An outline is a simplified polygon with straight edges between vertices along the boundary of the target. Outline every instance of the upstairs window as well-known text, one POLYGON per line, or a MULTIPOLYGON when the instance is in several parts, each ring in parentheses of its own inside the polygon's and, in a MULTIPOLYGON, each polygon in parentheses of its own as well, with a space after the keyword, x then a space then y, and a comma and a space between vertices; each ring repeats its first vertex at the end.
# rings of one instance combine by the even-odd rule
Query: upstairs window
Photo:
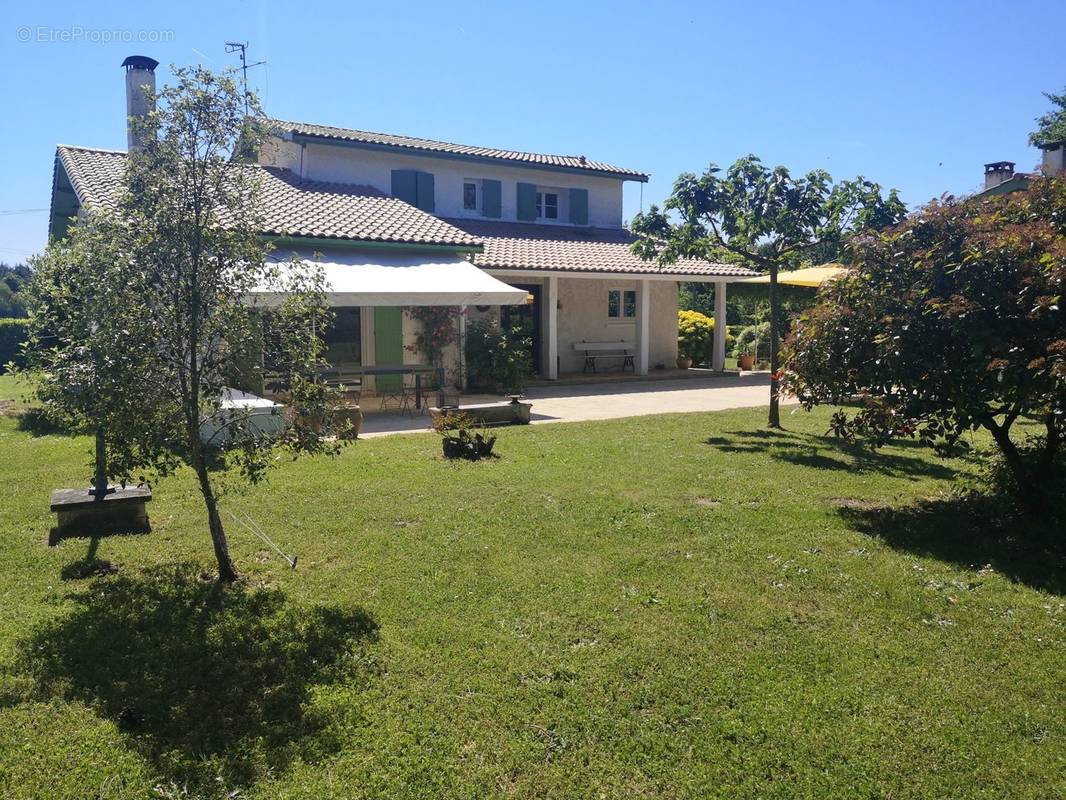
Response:
POLYGON ((558 219, 559 215, 559 196, 557 192, 537 191, 536 196, 536 215, 538 219, 558 219))
POLYGON ((476 181, 469 180, 463 182, 463 209, 467 211, 477 211, 478 207, 478 187, 476 181))

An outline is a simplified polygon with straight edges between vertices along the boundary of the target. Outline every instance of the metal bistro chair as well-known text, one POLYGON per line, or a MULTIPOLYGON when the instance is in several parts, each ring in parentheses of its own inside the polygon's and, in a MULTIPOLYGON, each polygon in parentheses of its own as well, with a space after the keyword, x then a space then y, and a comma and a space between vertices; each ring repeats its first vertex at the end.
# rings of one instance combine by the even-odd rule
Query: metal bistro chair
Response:
POLYGON ((440 384, 438 371, 434 370, 433 372, 425 375, 423 380, 421 413, 424 415, 429 413, 429 408, 436 405, 440 401, 442 394, 444 405, 459 406, 459 392, 457 388, 449 385, 446 379, 440 384))
POLYGON ((388 384, 393 384, 392 380, 388 381, 384 390, 379 387, 378 392, 381 398, 380 409, 387 410, 392 404, 403 415, 413 416, 415 394, 414 379, 410 374, 395 375, 400 381, 389 388, 388 384))
POLYGON ((402 410, 404 403, 404 375, 375 375, 375 390, 380 400, 379 408, 386 411, 390 405, 402 410))

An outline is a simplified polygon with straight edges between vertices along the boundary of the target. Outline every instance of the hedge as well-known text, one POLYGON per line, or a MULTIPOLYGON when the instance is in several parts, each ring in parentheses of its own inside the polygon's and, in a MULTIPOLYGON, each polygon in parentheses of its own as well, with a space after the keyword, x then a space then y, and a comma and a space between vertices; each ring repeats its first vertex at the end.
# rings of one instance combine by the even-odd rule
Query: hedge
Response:
POLYGON ((13 362, 20 367, 25 365, 21 345, 26 340, 28 323, 27 319, 9 318, 0 318, 0 374, 6 373, 8 362, 13 362))

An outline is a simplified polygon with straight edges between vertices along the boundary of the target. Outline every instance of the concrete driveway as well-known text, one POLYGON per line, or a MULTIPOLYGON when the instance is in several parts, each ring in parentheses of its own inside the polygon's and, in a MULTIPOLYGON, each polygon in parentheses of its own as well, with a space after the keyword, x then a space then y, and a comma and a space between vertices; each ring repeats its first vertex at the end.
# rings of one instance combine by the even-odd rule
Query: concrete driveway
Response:
MULTIPOLYGON (((532 402, 532 424, 596 420, 678 412, 697 412, 747 407, 764 406, 768 403, 769 373, 762 372, 737 375, 663 380, 592 383, 574 385, 530 387, 525 397, 532 402)), ((376 412, 377 400, 368 397, 364 404, 365 417, 362 436, 373 436, 427 430, 429 422, 427 416, 401 416, 395 412, 384 413, 376 412)), ((462 397, 462 403, 476 403, 497 401, 503 398, 476 395, 462 397)), ((794 400, 783 398, 783 403, 794 403, 794 400)))

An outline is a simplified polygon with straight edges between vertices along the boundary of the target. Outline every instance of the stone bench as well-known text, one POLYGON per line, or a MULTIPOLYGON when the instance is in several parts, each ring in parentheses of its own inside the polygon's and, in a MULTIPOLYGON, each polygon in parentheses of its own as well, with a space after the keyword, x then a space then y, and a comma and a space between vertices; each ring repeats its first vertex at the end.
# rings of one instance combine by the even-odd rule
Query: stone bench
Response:
POLYGON ((57 489, 51 494, 50 510, 57 514, 57 525, 51 532, 49 543, 54 544, 60 539, 77 536, 90 536, 114 533, 145 533, 151 531, 145 504, 153 499, 151 489, 146 486, 114 486, 100 501, 86 489, 57 489))

